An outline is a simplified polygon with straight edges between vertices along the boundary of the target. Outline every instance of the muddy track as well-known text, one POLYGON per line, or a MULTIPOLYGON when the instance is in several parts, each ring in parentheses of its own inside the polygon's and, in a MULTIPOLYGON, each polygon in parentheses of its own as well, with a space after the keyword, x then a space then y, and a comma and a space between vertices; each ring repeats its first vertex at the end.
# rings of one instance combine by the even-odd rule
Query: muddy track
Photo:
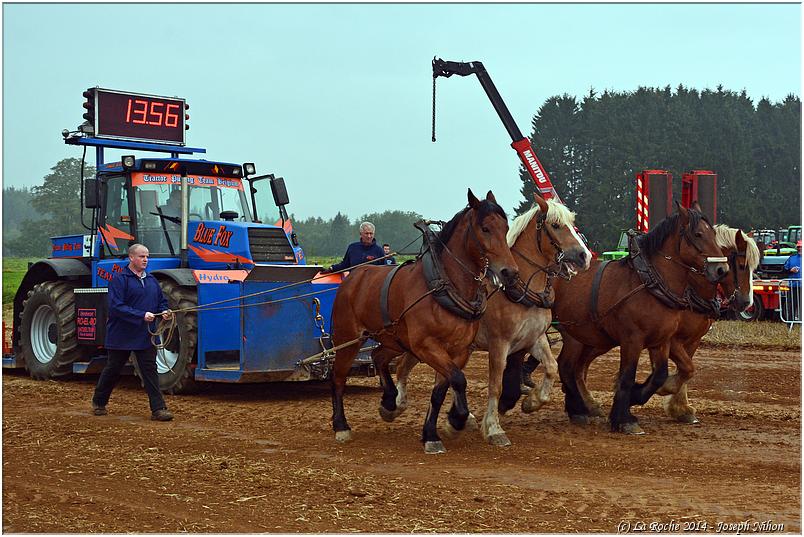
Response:
MULTIPOLYGON (((697 374, 690 388, 690 399, 702 423, 696 426, 677 424, 665 416, 659 396, 633 411, 648 434, 637 438, 611 433, 602 420, 583 427, 570 425, 563 412, 560 386, 553 387, 553 400, 535 414, 524 415, 518 407, 501 420, 514 446, 498 448, 485 444, 476 430, 446 442, 446 455, 424 455, 419 440, 433 375, 425 365, 412 372, 408 410, 393 423, 383 423, 377 412, 380 394, 377 379, 350 379, 344 406, 355 434, 351 444, 337 444, 331 431, 328 383, 292 383, 249 385, 209 385, 197 396, 167 396, 177 420, 165 424, 148 420, 147 398, 135 378, 125 379, 112 396, 109 416, 90 416, 89 403, 96 377, 83 377, 63 382, 37 382, 19 373, 3 373, 3 532, 85 532, 246 532, 461 532, 510 533, 616 532, 624 527, 651 529, 650 523, 680 524, 668 529, 716 532, 717 524, 748 522, 749 528, 801 533, 801 352, 744 348, 701 348, 696 355, 697 374)), ((588 378, 595 397, 608 409, 618 358, 611 352, 592 364, 588 378)), ((470 408, 479 416, 485 407, 486 377, 485 353, 475 353, 467 369, 470 408)))

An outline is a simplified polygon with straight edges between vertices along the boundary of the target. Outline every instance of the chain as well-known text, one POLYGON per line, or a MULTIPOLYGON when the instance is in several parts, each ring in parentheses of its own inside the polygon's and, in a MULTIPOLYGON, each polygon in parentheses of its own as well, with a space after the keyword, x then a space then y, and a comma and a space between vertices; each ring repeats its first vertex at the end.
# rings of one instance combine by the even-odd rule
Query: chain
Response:
POLYGON ((333 356, 334 352, 326 345, 325 341, 331 341, 330 334, 327 333, 324 328, 324 318, 320 311, 320 300, 317 298, 313 298, 313 304, 315 309, 314 320, 316 327, 320 330, 321 334, 319 337, 319 341, 323 352, 322 359, 327 360, 333 356))
POLYGON ((436 77, 434 74, 433 78, 432 93, 432 142, 436 142, 435 126, 436 122, 436 77))

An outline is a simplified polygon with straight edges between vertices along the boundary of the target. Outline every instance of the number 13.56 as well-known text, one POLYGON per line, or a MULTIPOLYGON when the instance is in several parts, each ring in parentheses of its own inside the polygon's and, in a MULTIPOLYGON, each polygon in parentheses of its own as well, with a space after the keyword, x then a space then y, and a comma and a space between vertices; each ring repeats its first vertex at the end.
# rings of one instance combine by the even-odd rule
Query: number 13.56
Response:
POLYGON ((158 101, 149 101, 138 99, 128 99, 128 104, 126 118, 126 123, 143 124, 156 126, 173 127, 178 127, 179 111, 179 104, 168 104, 158 101))

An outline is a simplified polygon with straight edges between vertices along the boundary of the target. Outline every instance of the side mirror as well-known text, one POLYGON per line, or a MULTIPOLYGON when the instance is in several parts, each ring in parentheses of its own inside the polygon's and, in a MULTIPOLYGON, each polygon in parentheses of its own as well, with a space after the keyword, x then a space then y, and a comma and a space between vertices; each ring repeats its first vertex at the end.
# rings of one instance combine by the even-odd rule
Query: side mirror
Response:
POLYGON ((270 179, 271 188, 275 204, 279 207, 289 204, 289 200, 286 187, 284 181, 283 177, 275 177, 270 179))
POLYGON ((84 179, 84 207, 90 209, 100 208, 99 189, 99 181, 96 179, 84 179))

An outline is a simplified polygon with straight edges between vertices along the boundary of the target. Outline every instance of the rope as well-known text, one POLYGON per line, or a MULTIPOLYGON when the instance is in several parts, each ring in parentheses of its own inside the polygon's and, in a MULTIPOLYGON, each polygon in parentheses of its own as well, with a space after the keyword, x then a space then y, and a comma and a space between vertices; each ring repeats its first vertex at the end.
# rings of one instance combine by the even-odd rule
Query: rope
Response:
MULTIPOLYGON (((384 259, 401 254, 395 251, 382 257, 330 273, 271 289, 200 305, 175 309, 169 309, 165 311, 174 314, 167 320, 161 318, 156 330, 152 331, 148 328, 152 343, 158 349, 163 349, 171 340, 176 328, 176 314, 197 311, 218 311, 232 309, 241 309, 254 306, 262 306, 310 297, 316 295, 334 291, 336 288, 331 288, 290 297, 248 304, 239 304, 231 306, 213 307, 227 302, 238 301, 269 293, 274 293, 312 282, 330 275, 352 270, 363 265, 372 264, 384 259), (166 331, 166 336, 162 337, 166 331)), ((402 248, 408 247, 420 238, 416 237, 402 248)))
POLYGON ((339 345, 334 347, 330 349, 327 349, 315 355, 313 355, 302 360, 297 365, 307 365, 317 361, 321 358, 328 358, 334 353, 339 350, 353 345, 358 342, 365 339, 363 336, 361 336, 350 341, 339 345))

